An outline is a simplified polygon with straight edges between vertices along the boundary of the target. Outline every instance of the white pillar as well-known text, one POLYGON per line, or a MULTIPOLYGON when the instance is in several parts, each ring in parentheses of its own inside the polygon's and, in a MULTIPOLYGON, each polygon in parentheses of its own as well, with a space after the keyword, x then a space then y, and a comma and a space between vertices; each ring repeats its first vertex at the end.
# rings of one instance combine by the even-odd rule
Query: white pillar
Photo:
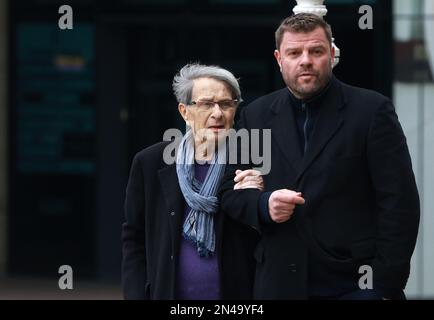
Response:
POLYGON ((321 17, 323 17, 327 14, 327 10, 325 5, 323 5, 324 1, 325 0, 295 0, 297 1, 297 5, 293 8, 293 12, 296 14, 301 13, 310 13, 315 14, 321 17))
MULTIPOLYGON (((294 14, 303 13, 310 13, 315 14, 321 17, 322 19, 327 13, 327 9, 325 5, 323 4, 325 0, 296 0, 297 4, 293 9, 294 14)), ((335 53, 335 59, 334 57, 333 67, 334 67, 339 63, 340 57, 340 49, 335 45, 334 38, 332 38, 332 46, 334 47, 335 53)))

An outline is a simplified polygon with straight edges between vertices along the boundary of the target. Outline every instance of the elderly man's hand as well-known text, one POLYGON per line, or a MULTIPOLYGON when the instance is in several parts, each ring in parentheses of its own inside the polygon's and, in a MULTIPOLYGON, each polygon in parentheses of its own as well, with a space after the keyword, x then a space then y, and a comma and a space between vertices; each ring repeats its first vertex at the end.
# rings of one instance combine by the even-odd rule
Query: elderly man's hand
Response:
POLYGON ((236 175, 234 179, 236 183, 234 186, 234 190, 241 189, 255 188, 261 190, 262 192, 264 188, 263 179, 259 170, 250 169, 248 170, 236 170, 236 175))
POLYGON ((296 192, 291 190, 285 189, 281 189, 273 192, 270 197, 268 202, 269 208, 269 214, 272 220, 277 223, 281 223, 285 222, 290 219, 294 211, 296 205, 301 205, 305 203, 304 199, 301 192, 296 192))

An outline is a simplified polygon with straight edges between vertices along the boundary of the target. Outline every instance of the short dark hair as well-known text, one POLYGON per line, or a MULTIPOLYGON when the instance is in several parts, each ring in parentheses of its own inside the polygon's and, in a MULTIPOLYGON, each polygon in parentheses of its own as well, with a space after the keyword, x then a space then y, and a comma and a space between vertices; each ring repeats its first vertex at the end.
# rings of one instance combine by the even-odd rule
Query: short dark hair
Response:
POLYGON ((298 33, 307 33, 312 31, 319 27, 323 29, 328 40, 331 46, 332 44, 332 31, 330 25, 326 22, 320 17, 314 14, 306 13, 298 13, 300 14, 295 14, 288 17, 283 20, 277 29, 275 33, 276 49, 279 50, 282 40, 283 36, 285 32, 298 33))

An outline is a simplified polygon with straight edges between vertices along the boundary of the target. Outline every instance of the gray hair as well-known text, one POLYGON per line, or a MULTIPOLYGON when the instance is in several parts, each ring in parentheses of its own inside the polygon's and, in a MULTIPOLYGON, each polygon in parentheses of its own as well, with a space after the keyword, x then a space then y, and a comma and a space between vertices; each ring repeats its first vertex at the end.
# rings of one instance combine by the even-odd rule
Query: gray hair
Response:
POLYGON ((196 63, 192 63, 184 66, 174 77, 172 85, 174 93, 178 102, 186 104, 190 103, 192 98, 193 80, 201 78, 210 78, 224 82, 228 85, 232 93, 233 98, 238 100, 238 104, 242 101, 241 97, 241 93, 238 81, 231 72, 218 66, 210 65, 203 65, 196 63))

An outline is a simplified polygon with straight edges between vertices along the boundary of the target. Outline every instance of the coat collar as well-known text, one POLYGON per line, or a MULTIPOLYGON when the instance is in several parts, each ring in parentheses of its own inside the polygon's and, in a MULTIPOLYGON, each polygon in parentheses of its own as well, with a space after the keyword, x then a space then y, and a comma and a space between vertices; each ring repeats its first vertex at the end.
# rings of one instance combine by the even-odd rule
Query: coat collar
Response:
POLYGON ((269 126, 272 131, 272 137, 282 153, 296 172, 296 182, 299 182, 303 174, 343 124, 343 117, 340 111, 345 106, 346 101, 342 91, 342 85, 333 75, 329 87, 321 96, 320 99, 314 99, 313 104, 322 103, 311 138, 311 142, 304 156, 301 153, 298 138, 297 126, 292 107, 290 93, 287 88, 283 89, 281 93, 270 107, 272 116, 269 122, 269 126))

